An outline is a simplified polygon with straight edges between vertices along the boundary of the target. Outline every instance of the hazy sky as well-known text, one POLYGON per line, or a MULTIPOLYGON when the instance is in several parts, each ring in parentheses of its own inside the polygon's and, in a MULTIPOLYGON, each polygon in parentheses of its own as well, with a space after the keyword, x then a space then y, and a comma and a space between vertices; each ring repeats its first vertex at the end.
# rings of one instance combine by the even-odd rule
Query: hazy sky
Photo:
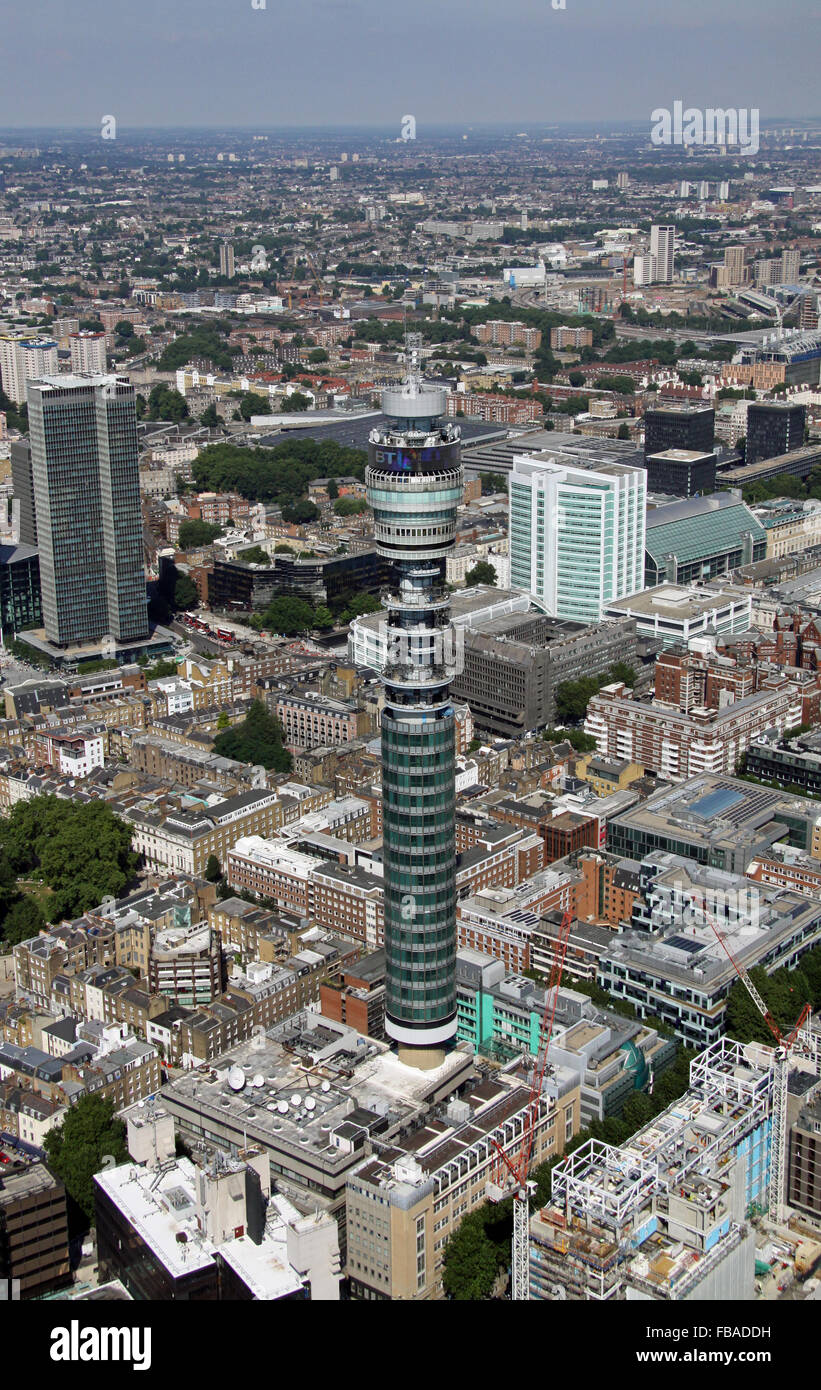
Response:
POLYGON ((553 10, 551 0, 265 0, 265 10, 246 0, 5 0, 0 31, 0 126, 99 126, 103 115, 113 114, 121 126, 398 125, 403 114, 415 114, 420 139, 426 124, 575 119, 649 119, 651 109, 682 99, 686 105, 760 109, 761 118, 813 115, 820 113, 821 10, 816 0, 566 0, 565 10, 553 10))

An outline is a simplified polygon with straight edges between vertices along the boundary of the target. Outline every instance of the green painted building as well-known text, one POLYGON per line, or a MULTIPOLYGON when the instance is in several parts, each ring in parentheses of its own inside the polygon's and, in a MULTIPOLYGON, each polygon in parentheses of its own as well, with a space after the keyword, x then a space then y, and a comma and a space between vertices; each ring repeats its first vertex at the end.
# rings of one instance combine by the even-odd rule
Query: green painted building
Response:
MULTIPOLYGON (((559 992, 549 1061, 570 1069, 578 1075, 581 1087, 581 1114, 583 1123, 620 1115, 626 1100, 637 1090, 643 1090, 674 1061, 678 1045, 642 1021, 633 1020, 595 1005, 587 996, 575 990, 562 988, 559 992)), ((545 1006, 546 989, 524 977, 508 973, 502 961, 465 948, 457 953, 457 1038, 472 1043, 477 1052, 503 1064, 526 1051, 537 1056, 545 1006)))

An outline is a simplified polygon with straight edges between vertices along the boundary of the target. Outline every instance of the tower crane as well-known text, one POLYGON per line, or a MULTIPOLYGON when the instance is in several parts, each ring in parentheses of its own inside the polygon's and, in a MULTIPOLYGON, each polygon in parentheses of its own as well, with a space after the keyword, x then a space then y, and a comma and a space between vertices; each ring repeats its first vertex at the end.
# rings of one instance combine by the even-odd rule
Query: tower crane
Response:
POLYGON ((785 1036, 744 966, 736 960, 707 906, 705 898, 693 898, 694 905, 699 908, 774 1038, 775 1046, 773 1054, 771 1096, 771 1142, 770 1175, 768 1198, 768 1217, 775 1224, 780 1224, 784 1216, 783 1196, 787 1140, 787 1106, 789 1059, 795 1052, 803 1051, 811 1056, 817 1068, 818 1059, 815 1038, 805 1026, 812 1012, 810 1003, 805 1004, 793 1029, 785 1036))
POLYGON ((512 1301, 529 1301, 529 1193, 536 1186, 528 1177, 541 1095, 558 996, 573 916, 570 912, 564 912, 555 945, 536 1057, 534 1063, 522 1140, 518 1154, 511 1159, 495 1140, 491 1141, 498 1154, 496 1173, 498 1180, 487 1183, 486 1195, 492 1202, 499 1202, 512 1192, 513 1200, 512 1277, 512 1301))
POLYGON ((306 252, 306 259, 314 280, 317 287, 319 298, 320 309, 323 307, 325 290, 324 284, 317 269, 316 263, 310 253, 306 252))
POLYGON ((774 307, 774 315, 777 326, 777 332, 776 336, 779 343, 783 340, 784 334, 783 319, 792 309, 801 297, 800 292, 790 297, 787 302, 783 305, 776 300, 774 307))

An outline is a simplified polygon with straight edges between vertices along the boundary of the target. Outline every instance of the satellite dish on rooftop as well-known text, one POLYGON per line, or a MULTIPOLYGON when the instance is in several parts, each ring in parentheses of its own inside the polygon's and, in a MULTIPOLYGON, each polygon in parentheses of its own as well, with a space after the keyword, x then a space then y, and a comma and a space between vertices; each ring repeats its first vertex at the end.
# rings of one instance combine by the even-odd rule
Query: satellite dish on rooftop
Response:
POLYGON ((323 1080, 321 1084, 321 1091, 324 1093, 328 1093, 331 1088, 330 1084, 327 1080, 323 1080))
POLYGON ((260 1088, 264 1086, 265 1082, 265 1078, 260 1072, 254 1075, 252 1083, 255 1088, 260 1088))
POLYGON ((290 1098, 290 1103, 294 1108, 298 1108, 302 1103, 302 1096, 298 1093, 294 1093, 290 1098))
POLYGON ((288 1113, 289 1106, 287 1101, 281 1100, 277 1105, 278 1112, 284 1115, 288 1113))
POLYGON ((306 1110, 311 1111, 315 1110, 316 1102, 312 1097, 308 1097, 305 1101, 305 1106, 306 1110))
POLYGON ((237 1066, 233 1066, 229 1069, 227 1080, 231 1089, 236 1092, 242 1090, 245 1085, 246 1079, 243 1070, 237 1066))

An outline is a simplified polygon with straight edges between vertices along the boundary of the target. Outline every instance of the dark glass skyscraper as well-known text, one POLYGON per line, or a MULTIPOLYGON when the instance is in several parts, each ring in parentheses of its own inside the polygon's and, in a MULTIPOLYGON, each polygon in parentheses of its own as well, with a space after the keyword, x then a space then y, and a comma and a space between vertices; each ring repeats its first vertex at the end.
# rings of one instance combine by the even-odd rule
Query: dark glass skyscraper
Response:
POLYGON ((422 383, 416 366, 419 335, 407 335, 408 375, 403 385, 383 392, 384 423, 371 433, 366 479, 378 552, 393 564, 394 583, 385 598, 387 634, 382 723, 382 778, 387 975, 386 1032, 398 1045, 400 1057, 413 1066, 435 1067, 456 1033, 455 770, 454 714, 449 687, 455 674, 454 638, 445 579, 445 558, 454 541, 463 485, 458 429, 444 420, 445 392, 422 383))
POLYGON ((745 462, 749 464, 776 457, 803 447, 805 434, 806 407, 783 401, 750 402, 747 415, 746 451, 745 462))
POLYGON ((646 459, 671 448, 697 452, 703 454, 712 453, 714 446, 714 427, 715 413, 713 407, 673 402, 646 408, 644 420, 645 430, 644 450, 646 459))
POLYGON ((27 382, 30 431, 32 485, 40 566, 43 617, 47 640, 61 646, 94 641, 108 636, 121 643, 143 639, 149 635, 139 485, 139 458, 134 386, 115 375, 83 376, 68 375, 27 382))

